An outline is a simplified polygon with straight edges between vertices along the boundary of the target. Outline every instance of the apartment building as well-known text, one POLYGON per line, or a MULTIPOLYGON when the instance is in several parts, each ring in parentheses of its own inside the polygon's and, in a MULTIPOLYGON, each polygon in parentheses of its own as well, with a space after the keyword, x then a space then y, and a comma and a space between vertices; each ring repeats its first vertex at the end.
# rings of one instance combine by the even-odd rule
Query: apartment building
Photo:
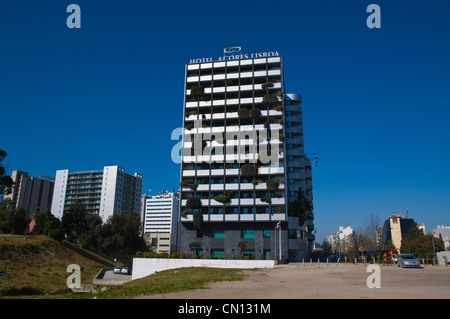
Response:
POLYGON ((51 213, 60 219, 76 199, 85 204, 89 214, 99 214, 104 222, 113 214, 125 212, 133 212, 140 213, 140 205, 142 186, 142 175, 137 173, 129 174, 120 166, 105 166, 102 170, 98 170, 78 172, 72 172, 69 170, 60 170, 56 171, 55 185, 53 195, 52 206, 51 213))
POLYGON ((14 186, 11 193, 4 196, 4 199, 10 199, 14 208, 21 207, 25 209, 29 217, 33 217, 36 212, 43 212, 51 209, 52 199, 54 184, 54 178, 48 176, 42 175, 38 178, 29 176, 29 173, 17 170, 13 170, 11 177, 14 183, 14 186))
POLYGON ((192 253, 191 244, 197 245, 196 252, 214 258, 229 258, 242 255, 257 259, 287 259, 300 260, 307 257, 314 241, 312 206, 307 213, 304 223, 300 223, 293 210, 289 212, 290 204, 298 200, 300 189, 301 197, 312 202, 311 163, 304 151, 301 96, 297 94, 286 94, 283 79, 282 57, 277 53, 269 52, 257 54, 232 54, 215 61, 204 59, 191 60, 185 67, 185 80, 182 153, 180 187, 179 252, 192 253))
POLYGON ((176 252, 177 226, 179 203, 179 198, 177 193, 169 192, 164 192, 154 196, 146 196, 144 206, 143 220, 144 226, 144 237, 147 242, 153 249, 157 253, 167 253, 176 252))
POLYGON ((407 218, 402 214, 394 214, 387 217, 383 226, 382 243, 386 243, 391 241, 395 248, 401 253, 400 248, 401 250, 401 243, 402 239, 411 229, 411 228, 415 223, 414 219, 407 218))

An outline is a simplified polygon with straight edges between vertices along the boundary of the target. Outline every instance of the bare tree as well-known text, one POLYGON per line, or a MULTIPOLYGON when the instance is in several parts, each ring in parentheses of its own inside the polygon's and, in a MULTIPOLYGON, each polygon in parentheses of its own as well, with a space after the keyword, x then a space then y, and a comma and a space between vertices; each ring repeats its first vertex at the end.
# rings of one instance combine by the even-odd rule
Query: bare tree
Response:
POLYGON ((365 225, 363 227, 360 232, 361 236, 361 243, 363 250, 368 251, 377 251, 377 228, 379 228, 381 224, 381 219, 377 214, 371 213, 366 219, 365 225))

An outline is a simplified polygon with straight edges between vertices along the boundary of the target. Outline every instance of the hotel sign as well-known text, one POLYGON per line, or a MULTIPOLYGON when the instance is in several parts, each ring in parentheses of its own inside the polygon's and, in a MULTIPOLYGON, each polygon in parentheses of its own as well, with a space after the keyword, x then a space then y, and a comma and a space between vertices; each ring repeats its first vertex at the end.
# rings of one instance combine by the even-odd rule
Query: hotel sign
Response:
MULTIPOLYGON (((224 51, 224 56, 222 57, 217 57, 219 58, 213 61, 235 60, 254 58, 259 58, 279 56, 279 54, 277 51, 273 52, 261 52, 246 54, 242 54, 241 51, 241 47, 233 47, 229 48, 225 48, 224 51)), ((189 63, 197 63, 212 62, 213 58, 211 57, 207 57, 209 58, 202 58, 190 59, 189 63)))

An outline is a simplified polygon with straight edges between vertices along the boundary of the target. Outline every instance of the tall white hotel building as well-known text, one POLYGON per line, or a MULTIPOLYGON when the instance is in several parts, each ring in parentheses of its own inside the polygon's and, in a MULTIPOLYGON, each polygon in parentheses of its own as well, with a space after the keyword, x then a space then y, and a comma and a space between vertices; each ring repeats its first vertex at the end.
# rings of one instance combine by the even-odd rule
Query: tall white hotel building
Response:
POLYGON ((305 222, 299 225, 299 218, 291 216, 288 204, 297 200, 300 188, 304 197, 312 203, 311 163, 304 151, 301 97, 296 94, 286 94, 283 78, 282 58, 277 52, 242 55, 231 54, 212 62, 212 58, 193 60, 185 67, 185 80, 181 180, 178 250, 184 253, 191 253, 196 245, 196 253, 211 258, 243 258, 298 260, 308 257, 314 240, 313 212, 308 210, 305 222), (281 223, 281 234, 277 229, 277 223, 281 223))

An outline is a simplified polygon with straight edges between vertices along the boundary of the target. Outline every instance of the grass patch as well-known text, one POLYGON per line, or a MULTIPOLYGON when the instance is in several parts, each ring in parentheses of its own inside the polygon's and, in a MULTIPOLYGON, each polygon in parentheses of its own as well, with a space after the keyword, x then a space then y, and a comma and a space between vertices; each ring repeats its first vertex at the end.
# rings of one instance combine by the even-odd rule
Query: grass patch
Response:
MULTIPOLYGON (((95 295, 98 298, 123 298, 144 295, 167 293, 202 288, 207 283, 222 281, 235 281, 241 280, 245 277, 240 269, 201 268, 194 267, 174 269, 158 272, 149 276, 126 283, 117 287, 106 290, 95 295)), ((89 294, 91 298, 93 296, 89 294)))
POLYGON ((112 265, 109 260, 91 252, 85 251, 73 244, 67 243, 59 243, 43 235, 29 235, 25 236, 13 235, 0 235, 0 271, 4 272, 5 276, 0 276, 0 298, 17 297, 31 297, 35 298, 51 292, 62 290, 67 288, 66 281, 69 274, 66 271, 68 265, 73 264, 78 264, 81 268, 81 277, 82 283, 91 283, 94 276, 100 269, 112 265))

